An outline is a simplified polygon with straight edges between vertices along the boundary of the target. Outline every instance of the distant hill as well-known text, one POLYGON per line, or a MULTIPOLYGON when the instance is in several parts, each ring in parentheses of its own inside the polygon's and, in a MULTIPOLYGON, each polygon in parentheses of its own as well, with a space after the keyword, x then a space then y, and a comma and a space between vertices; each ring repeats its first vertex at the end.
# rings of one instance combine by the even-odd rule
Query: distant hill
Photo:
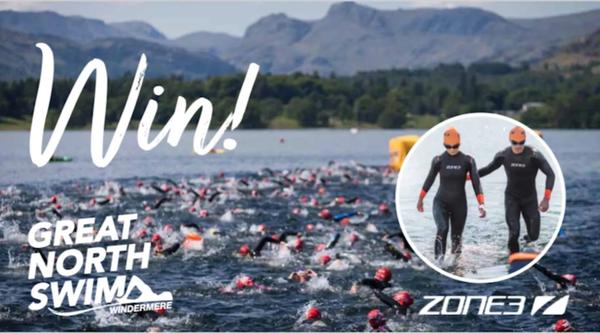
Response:
POLYGON ((600 73, 600 30, 589 36, 581 38, 574 42, 558 49, 549 57, 540 62, 541 66, 548 69, 568 69, 576 67, 587 66, 593 63, 600 73))
POLYGON ((187 34, 176 39, 172 40, 172 44, 186 49, 193 52, 204 51, 219 54, 229 51, 240 43, 241 38, 222 33, 204 32, 196 32, 187 34))
POLYGON ((128 22, 111 23, 110 26, 116 28, 124 34, 122 35, 134 38, 160 42, 161 41, 166 41, 167 39, 163 34, 151 25, 145 22, 141 21, 126 21, 128 22))
POLYGON ((41 51, 35 47, 36 42, 43 41, 52 47, 55 59, 55 69, 57 77, 73 77, 77 76, 85 64, 93 58, 99 58, 104 61, 110 76, 119 76, 136 70, 141 53, 145 53, 148 58, 148 69, 146 75, 152 77, 174 75, 181 75, 187 78, 201 78, 211 75, 221 75, 236 72, 236 68, 208 53, 199 53, 193 54, 183 49, 131 38, 108 38, 94 40, 84 44, 50 35, 34 35, 0 29, 0 80, 13 80, 28 77, 38 77, 41 64, 41 51))
MULTIPOLYGON (((76 43, 74 48, 83 52, 94 50, 117 62, 117 73, 128 66, 120 66, 130 60, 117 61, 117 57, 138 57, 135 46, 151 49, 164 72, 180 73, 184 67, 192 71, 192 77, 221 73, 230 64, 243 71, 251 61, 261 64, 261 72, 283 73, 304 72, 351 74, 361 71, 397 68, 416 68, 431 67, 441 63, 504 62, 513 65, 538 62, 553 55, 564 46, 600 30, 600 10, 561 16, 535 19, 507 19, 491 12, 475 8, 387 10, 380 10, 350 2, 333 4, 323 18, 310 21, 299 20, 282 14, 272 14, 260 19, 248 27, 242 37, 212 32, 195 32, 170 40, 150 24, 138 21, 107 24, 102 21, 75 16, 64 16, 50 12, 28 12, 0 11, 0 29, 15 31, 30 36, 53 36, 63 43, 76 43)), ((0 74, 0 80, 22 73, 37 72, 36 68, 13 68, 8 58, 1 61, 8 74, 0 74)), ((10 43, 23 44, 12 39, 10 43)), ((1 50, 8 55, 12 51, 1 50)))

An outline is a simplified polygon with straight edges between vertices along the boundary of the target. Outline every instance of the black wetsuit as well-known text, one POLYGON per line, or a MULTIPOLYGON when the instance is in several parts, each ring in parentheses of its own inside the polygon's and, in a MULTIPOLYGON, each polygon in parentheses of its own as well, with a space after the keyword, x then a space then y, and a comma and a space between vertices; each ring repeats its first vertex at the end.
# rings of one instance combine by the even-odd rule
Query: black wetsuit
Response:
POLYGON ((534 241, 539 237, 540 225, 540 214, 538 208, 538 201, 536 189, 536 176, 539 169, 546 175, 546 182, 545 189, 550 192, 554 185, 555 177, 554 173, 546 160, 540 153, 528 146, 524 146, 524 151, 520 154, 513 153, 510 147, 496 154, 492 162, 479 170, 479 176, 484 177, 497 169, 503 165, 507 176, 507 185, 505 191, 505 217, 509 230, 508 247, 511 253, 519 252, 520 216, 522 214, 526 224, 528 241, 534 241))
POLYGON ((261 252, 264 247, 267 243, 273 243, 278 244, 282 242, 286 242, 288 236, 297 235, 298 233, 296 232, 284 231, 279 237, 275 236, 266 236, 262 238, 261 239, 254 249, 252 253, 252 256, 261 256, 261 252))
POLYGON ((403 306, 397 302, 391 297, 383 293, 382 291, 378 290, 373 290, 374 295, 385 304, 395 310, 399 313, 403 315, 407 314, 408 307, 403 306))
POLYGON ((433 158, 430 170, 422 189, 425 194, 432 185, 438 173, 440 174, 440 184, 433 202, 433 214, 437 228, 437 233, 435 243, 435 258, 441 257, 445 254, 447 235, 451 225, 452 249, 452 253, 461 254, 461 238, 465 224, 467 215, 467 205, 465 187, 467 173, 470 173, 472 185, 475 192, 478 197, 483 194, 477 171, 475 160, 468 155, 459 152, 455 155, 451 155, 446 152, 433 158))
POLYGON ((391 287, 391 284, 388 282, 375 279, 371 278, 365 278, 358 282, 359 286, 360 285, 366 286, 373 290, 383 290, 383 289, 391 287))
POLYGON ((386 235, 387 239, 391 239, 396 237, 400 238, 401 242, 403 248, 413 253, 415 253, 414 251, 406 239, 406 238, 402 231, 386 235))
POLYGON ((547 277, 552 280, 559 284, 562 288, 566 288, 567 286, 572 284, 570 281, 563 277, 557 274, 538 264, 535 264, 534 267, 535 268, 547 277))

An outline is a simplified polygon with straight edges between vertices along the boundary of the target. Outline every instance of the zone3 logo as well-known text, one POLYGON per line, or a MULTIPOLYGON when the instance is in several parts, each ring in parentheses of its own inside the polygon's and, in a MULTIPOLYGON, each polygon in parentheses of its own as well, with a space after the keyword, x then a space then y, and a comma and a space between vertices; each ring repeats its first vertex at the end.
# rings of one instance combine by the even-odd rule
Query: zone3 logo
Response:
MULTIPOLYGON (((463 296, 424 296, 424 299, 431 300, 419 311, 419 315, 467 315, 470 311, 472 304, 478 302, 479 306, 477 313, 479 315, 523 315, 527 301, 525 296, 463 296)), ((542 313, 542 315, 561 315, 565 313, 568 304, 569 294, 555 301, 547 307, 542 313)), ((556 296, 538 296, 534 298, 530 313, 532 315, 538 313, 543 307, 556 298, 556 296)))

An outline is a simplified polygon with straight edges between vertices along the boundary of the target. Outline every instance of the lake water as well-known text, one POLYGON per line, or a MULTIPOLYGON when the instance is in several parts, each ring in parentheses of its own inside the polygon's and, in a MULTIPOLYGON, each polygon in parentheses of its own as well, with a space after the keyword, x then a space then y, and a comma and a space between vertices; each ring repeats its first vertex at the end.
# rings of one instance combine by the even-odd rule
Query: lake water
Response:
MULTIPOLYGON (((504 330, 549 331, 557 318, 553 316, 530 316, 526 308, 523 316, 447 316, 429 317, 413 314, 406 318, 395 315, 367 291, 354 295, 347 292, 354 281, 371 276, 378 266, 387 265, 393 269, 392 290, 409 290, 415 300, 412 310, 416 312, 425 305, 424 295, 523 295, 528 297, 560 294, 551 283, 537 273, 528 272, 510 280, 492 284, 474 285, 448 279, 416 261, 408 266, 384 252, 380 238, 382 231, 399 231, 394 207, 395 177, 363 172, 363 168, 348 163, 353 160, 366 165, 384 165, 387 161, 387 140, 395 135, 420 134, 424 131, 361 131, 355 136, 344 130, 238 131, 226 134, 238 141, 238 148, 232 152, 201 157, 192 154, 191 133, 186 133, 178 148, 163 145, 151 152, 143 152, 137 146, 134 133, 129 133, 115 160, 105 170, 94 167, 89 156, 89 131, 66 132, 57 154, 75 157, 72 163, 53 163, 39 169, 29 161, 27 132, 0 132, 1 197, 0 238, 0 328, 7 331, 48 330, 106 331, 119 330, 141 331, 156 325, 164 330, 207 331, 366 331, 367 312, 375 307, 383 310, 392 329, 400 331, 500 331, 504 330), (27 280, 28 253, 19 246, 35 219, 33 211, 53 193, 65 201, 64 213, 68 216, 101 216, 126 212, 152 215, 159 225, 195 222, 204 228, 218 227, 224 235, 207 242, 208 250, 200 255, 151 259, 149 269, 136 273, 156 291, 172 291, 175 309, 165 317, 155 320, 111 316, 104 312, 61 319, 45 310, 33 312, 27 310, 34 281, 27 280), (176 202, 166 204, 159 209, 144 213, 142 202, 158 199, 158 194, 139 194, 135 192, 137 180, 162 184, 167 176, 177 182, 197 180, 199 176, 225 172, 226 176, 259 181, 266 176, 256 172, 265 167, 275 170, 305 168, 324 174, 331 159, 348 166, 345 170, 354 182, 336 178, 326 182, 327 192, 318 197, 315 185, 297 185, 291 197, 266 195, 256 198, 235 195, 206 206, 211 215, 206 218, 191 215, 176 202), (241 259, 234 254, 242 243, 255 244, 259 237, 249 232, 250 226, 264 222, 273 233, 289 230, 303 230, 308 223, 323 224, 323 230, 305 236, 305 251, 283 261, 267 257, 254 260, 241 259), (299 205, 297 198, 305 194, 327 203, 337 196, 359 197, 366 202, 357 208, 342 205, 331 208, 334 214, 356 209, 368 211, 381 202, 391 203, 390 215, 372 215, 369 220, 379 231, 370 233, 363 224, 342 228, 339 224, 322 221, 317 215, 319 209, 307 207, 308 216, 292 218, 291 210, 299 205), (360 259, 341 271, 326 270, 315 263, 312 252, 315 245, 326 241, 332 232, 360 234, 361 240, 352 248, 341 242, 334 251, 360 259), (131 193, 114 204, 95 209, 69 209, 70 205, 88 202, 106 179, 117 180, 131 193), (224 294, 219 291, 241 273, 252 275, 257 282, 269 288, 263 291, 224 294), (302 286, 288 281, 289 272, 304 267, 314 268, 324 279, 320 285, 302 286), (297 323, 308 304, 316 304, 323 313, 325 327, 297 323), (232 222, 222 218, 232 208, 246 209, 249 213, 236 215, 232 222)), ((600 215, 600 131, 544 130, 545 140, 557 156, 565 176, 567 205, 562 234, 540 263, 556 272, 578 274, 578 288, 570 291, 571 299, 565 316, 578 331, 600 330, 600 269, 594 256, 600 252, 598 238, 600 215)), ((219 186, 224 180, 213 175, 212 180, 219 186)))

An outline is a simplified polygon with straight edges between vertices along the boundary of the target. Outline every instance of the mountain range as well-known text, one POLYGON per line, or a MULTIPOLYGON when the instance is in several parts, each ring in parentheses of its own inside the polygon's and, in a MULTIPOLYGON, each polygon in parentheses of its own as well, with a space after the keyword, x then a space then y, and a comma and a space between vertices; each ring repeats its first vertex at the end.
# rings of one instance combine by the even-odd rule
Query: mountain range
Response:
POLYGON ((148 23, 137 21, 107 24, 103 21, 75 16, 64 16, 51 12, 28 12, 0 11, 0 80, 9 80, 38 75, 41 55, 34 45, 36 41, 47 41, 53 49, 57 58, 57 72, 63 76, 75 76, 91 57, 98 57, 106 62, 111 76, 134 71, 141 52, 145 52, 149 61, 148 75, 157 76, 174 74, 194 78, 231 73, 244 70, 251 61, 261 64, 261 72, 281 73, 308 72, 351 74, 361 71, 396 68, 417 68, 433 66, 440 63, 460 63, 467 64, 484 61, 499 61, 515 64, 540 61, 562 51, 566 45, 591 35, 600 29, 600 10, 560 16, 534 19, 508 19, 491 12, 476 8, 380 10, 350 2, 333 4, 323 18, 310 21, 295 19, 282 14, 273 14, 260 19, 248 27, 241 38, 222 33, 199 31, 170 40, 148 23))

